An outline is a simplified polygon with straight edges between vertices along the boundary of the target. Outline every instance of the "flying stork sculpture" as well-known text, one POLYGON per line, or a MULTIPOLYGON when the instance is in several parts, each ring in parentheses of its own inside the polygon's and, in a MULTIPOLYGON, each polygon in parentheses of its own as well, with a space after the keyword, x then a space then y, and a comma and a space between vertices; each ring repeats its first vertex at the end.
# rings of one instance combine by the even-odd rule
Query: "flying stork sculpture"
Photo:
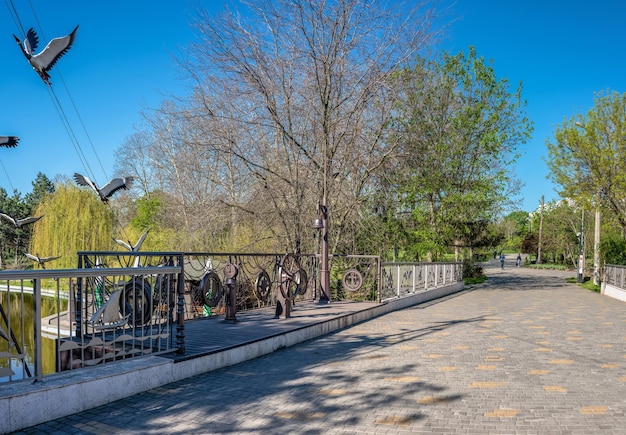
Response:
POLYGON ((27 32, 25 40, 21 41, 17 36, 13 35, 24 55, 30 64, 46 84, 51 85, 50 78, 48 73, 59 59, 70 49, 74 41, 78 26, 76 26, 72 32, 65 36, 52 39, 40 53, 36 54, 34 53, 38 46, 39 38, 32 27, 27 32))
POLYGON ((107 184, 100 188, 92 181, 88 178, 78 173, 75 173, 73 178, 78 185, 91 187, 98 195, 104 203, 108 203, 108 199, 117 191, 123 189, 130 189, 134 180, 131 176, 114 178, 107 183, 107 184))
POLYGON ((151 229, 147 229, 139 239, 135 245, 132 245, 131 241, 125 242, 125 241, 113 238, 114 241, 125 248, 132 252, 138 252, 150 230, 151 229))
POLYGON ((21 227, 35 222, 42 218, 44 216, 32 217, 28 217, 21 219, 15 219, 9 215, 2 212, 0 212, 0 216, 8 221, 12 224, 17 228, 21 228, 21 227))
POLYGON ((38 253, 37 255, 33 255, 28 253, 23 254, 28 258, 36 262, 40 265, 42 269, 46 269, 44 263, 60 258, 60 256, 40 257, 39 257, 38 253))
POLYGON ((16 147, 19 141, 19 138, 15 136, 0 136, 0 146, 3 147, 10 147, 8 148, 16 147))

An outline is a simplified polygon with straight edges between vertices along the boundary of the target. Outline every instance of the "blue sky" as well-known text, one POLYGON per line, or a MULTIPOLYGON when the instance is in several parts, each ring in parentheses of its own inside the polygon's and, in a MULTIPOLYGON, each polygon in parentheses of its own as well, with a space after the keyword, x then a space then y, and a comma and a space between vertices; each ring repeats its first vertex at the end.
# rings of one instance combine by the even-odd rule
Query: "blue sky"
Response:
MULTIPOLYGON (((98 2, 67 0, 59 11, 59 2, 44 0, 13 0, 23 28, 35 27, 43 42, 68 33, 79 23, 75 44, 51 71, 54 94, 50 92, 24 58, 11 34, 23 37, 19 24, 6 5, 12 3, 7 0, 0 11, 0 21, 4 35, 0 40, 3 66, 0 70, 0 94, 3 98, 3 113, 0 119, 0 135, 18 135, 22 140, 16 149, 0 149, 0 185, 10 193, 15 189, 24 194, 30 191, 37 172, 44 172, 50 179, 59 174, 69 177, 75 172, 85 173, 84 165, 55 106, 57 99, 98 183, 103 185, 115 172, 115 150, 141 126, 141 112, 157 106, 166 95, 186 93, 186 87, 171 59, 194 38, 190 25, 194 6, 200 4, 216 9, 229 1, 209 0, 202 1, 172 0, 158 2, 142 0, 98 2)), ((552 137, 556 126, 577 113, 586 113, 593 105, 594 93, 608 89, 626 92, 626 32, 624 28, 626 4, 619 1, 598 0, 594 2, 554 0, 528 0, 524 2, 484 0, 457 0, 445 14, 446 30, 437 46, 454 54, 473 45, 481 56, 492 60, 497 77, 507 79, 514 85, 523 82, 528 114, 535 127, 532 140, 522 148, 523 154, 516 168, 517 175, 525 185, 522 191, 522 210, 536 210, 542 195, 549 201, 558 197, 547 177, 545 141, 552 137)))

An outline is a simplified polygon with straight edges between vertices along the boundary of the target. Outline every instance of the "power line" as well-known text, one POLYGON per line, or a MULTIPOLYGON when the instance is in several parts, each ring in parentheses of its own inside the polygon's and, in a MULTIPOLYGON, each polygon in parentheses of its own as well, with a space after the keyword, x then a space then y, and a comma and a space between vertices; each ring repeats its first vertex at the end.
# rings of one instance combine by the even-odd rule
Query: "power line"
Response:
POLYGON ((68 119, 52 86, 47 86, 48 91, 52 98, 56 109, 67 132, 81 162, 85 170, 89 175, 90 178, 95 181, 95 177, 79 143, 70 124, 68 119))
MULTIPOLYGON (((58 113, 84 169, 92 180, 97 181, 94 173, 75 133, 57 95, 51 85, 48 90, 58 113)), ((95 147, 73 98, 58 66, 56 70, 68 97, 90 145, 93 153, 106 179, 108 179, 107 172, 104 167, 95 147)), ((24 35, 25 31, 19 15, 12 0, 4 1, 14 22, 24 35)), ((28 2, 40 32, 43 40, 47 40, 44 33, 36 11, 31 1, 28 2)))
POLYGON ((12 190, 12 192, 16 190, 15 189, 13 185, 11 180, 2 160, 0 158, 0 163, 2 167, 10 185, 12 190))
POLYGON ((14 22, 14 23, 18 28, 21 32, 23 34, 25 34, 25 31, 15 7, 12 0, 9 0, 10 4, 5 0, 5 5, 6 5, 10 15, 14 22))
POLYGON ((108 179, 107 173, 103 166, 102 162, 99 156, 88 132, 81 116, 78 110, 66 84, 62 76, 59 71, 59 77, 61 80, 72 105, 89 143, 97 161, 106 179, 108 179))

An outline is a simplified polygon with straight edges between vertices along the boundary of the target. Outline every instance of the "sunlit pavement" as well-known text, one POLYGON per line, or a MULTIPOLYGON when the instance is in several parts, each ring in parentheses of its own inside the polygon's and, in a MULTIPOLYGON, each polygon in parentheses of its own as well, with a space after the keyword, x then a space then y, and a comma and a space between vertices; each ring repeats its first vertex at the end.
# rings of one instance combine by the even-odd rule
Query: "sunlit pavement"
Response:
POLYGON ((509 256, 502 271, 498 260, 491 260, 484 266, 490 280, 461 293, 376 318, 329 335, 234 366, 197 376, 72 416, 30 428, 20 433, 145 433, 312 434, 325 433, 556 434, 626 434, 626 304, 565 282, 565 276, 575 276, 575 272, 537 271, 515 267, 515 256, 509 256))

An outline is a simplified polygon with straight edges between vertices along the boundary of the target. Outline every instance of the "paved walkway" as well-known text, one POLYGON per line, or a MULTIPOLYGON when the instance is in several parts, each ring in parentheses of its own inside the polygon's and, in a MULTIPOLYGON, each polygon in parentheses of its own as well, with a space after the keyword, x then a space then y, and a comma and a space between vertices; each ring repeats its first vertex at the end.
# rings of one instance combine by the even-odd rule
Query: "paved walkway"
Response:
POLYGON ((437 301, 394 312, 323 337, 234 366, 200 375, 72 416, 30 428, 21 433, 69 433, 92 434, 138 433, 209 434, 354 434, 373 433, 508 434, 626 434, 626 304, 579 288, 563 279, 571 273, 516 269, 512 257, 502 271, 494 260, 486 268, 490 279, 483 285, 437 301))

